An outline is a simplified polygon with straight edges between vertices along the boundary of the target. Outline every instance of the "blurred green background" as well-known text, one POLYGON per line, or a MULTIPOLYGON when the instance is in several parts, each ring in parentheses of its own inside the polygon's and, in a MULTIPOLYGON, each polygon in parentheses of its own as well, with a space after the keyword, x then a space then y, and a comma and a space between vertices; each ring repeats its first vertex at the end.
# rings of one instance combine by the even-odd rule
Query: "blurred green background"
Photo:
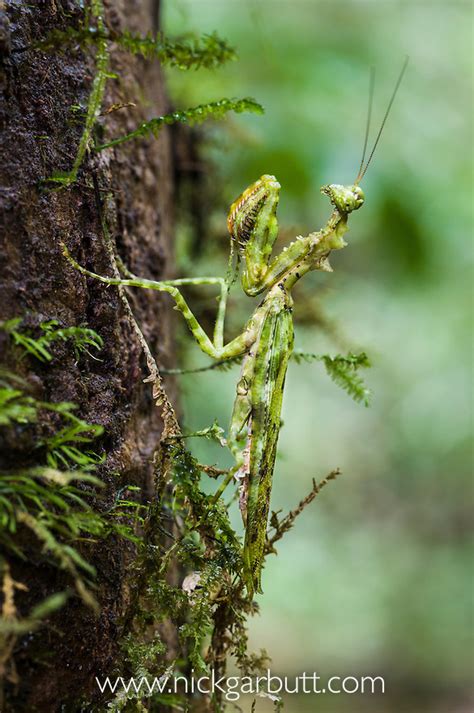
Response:
MULTIPOLYGON (((469 96, 472 84, 472 4, 468 2, 305 2, 294 0, 175 0, 164 4, 164 28, 174 34, 217 31, 237 48, 240 60, 217 70, 192 73, 167 72, 174 105, 181 108, 227 96, 252 96, 266 106, 265 116, 242 115, 205 129, 207 157, 214 162, 215 203, 207 207, 211 231, 191 260, 181 259, 183 273, 224 274, 227 243, 225 228, 226 208, 242 189, 263 173, 274 173, 282 184, 279 217, 284 240, 319 228, 327 219, 330 207, 318 188, 327 182, 350 183, 356 175, 362 147, 371 64, 377 69, 372 135, 381 119, 406 54, 411 61, 375 158, 364 181, 366 205, 350 219, 349 247, 332 257, 334 274, 309 274, 295 291, 296 347, 320 353, 366 349, 374 366, 365 376, 374 396, 369 410, 353 402, 329 380, 319 364, 289 365, 272 508, 287 511, 311 488, 311 481, 338 465, 344 473, 306 511, 266 564, 260 616, 250 621, 251 645, 270 651, 273 672, 288 675, 317 671, 321 676, 379 674, 386 678, 385 696, 285 696, 285 711, 393 711, 463 713, 473 709, 468 693, 473 661, 470 617, 472 593, 470 518, 472 499, 469 440, 471 407, 468 370, 472 359, 468 305, 471 275, 471 202, 472 140, 469 96), (337 332, 332 336, 315 324, 322 312, 337 332)), ((180 376, 186 426, 192 430, 209 425, 215 417, 225 426, 230 416, 237 372, 180 376)), ((240 329, 252 307, 239 301, 236 285, 229 315, 232 334, 240 329)), ((226 463, 224 453, 197 439, 190 445, 203 461, 226 463)), ((206 362, 183 331, 181 362, 188 366, 206 362)), ((189 238, 191 227, 181 224, 181 247, 189 238)), ((256 711, 270 710, 270 703, 260 700, 256 711)))

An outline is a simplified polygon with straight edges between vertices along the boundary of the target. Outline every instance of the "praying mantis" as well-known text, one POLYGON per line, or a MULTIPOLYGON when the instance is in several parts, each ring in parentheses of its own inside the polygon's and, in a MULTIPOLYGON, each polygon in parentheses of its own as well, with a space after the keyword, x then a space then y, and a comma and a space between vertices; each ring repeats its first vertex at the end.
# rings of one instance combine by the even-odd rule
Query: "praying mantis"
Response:
POLYGON ((332 271, 329 261, 330 252, 344 248, 349 215, 361 207, 366 199, 359 184, 366 172, 375 150, 407 64, 406 60, 397 82, 368 160, 364 165, 370 121, 373 84, 372 73, 368 118, 362 159, 356 180, 350 185, 330 184, 322 187, 320 191, 328 197, 332 206, 331 214, 323 229, 298 237, 273 258, 272 251, 278 233, 277 212, 281 185, 273 175, 265 174, 243 191, 230 207, 227 223, 231 241, 231 257, 235 249, 242 264, 241 285, 245 294, 252 297, 266 293, 239 336, 224 344, 224 323, 230 278, 212 277, 194 277, 160 281, 155 281, 135 276, 119 264, 123 277, 107 277, 93 272, 80 265, 64 247, 64 254, 73 266, 83 274, 107 284, 150 289, 169 293, 175 303, 175 308, 181 313, 201 350, 210 357, 220 361, 242 357, 242 365, 226 442, 236 461, 217 492, 218 497, 233 479, 240 483, 239 504, 245 528, 241 576, 250 597, 262 592, 261 575, 265 549, 273 473, 276 457, 285 380, 289 360, 293 351, 292 289, 301 278, 310 271, 332 271), (193 314, 180 290, 185 285, 216 285, 219 289, 217 314, 212 339, 208 335, 193 314))

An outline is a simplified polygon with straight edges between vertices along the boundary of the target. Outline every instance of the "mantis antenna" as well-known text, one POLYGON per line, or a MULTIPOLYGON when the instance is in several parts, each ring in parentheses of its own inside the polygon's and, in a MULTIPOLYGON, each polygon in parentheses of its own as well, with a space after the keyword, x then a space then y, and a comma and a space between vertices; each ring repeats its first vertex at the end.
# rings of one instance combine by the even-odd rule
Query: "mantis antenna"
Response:
MULTIPOLYGON (((359 174, 355 182, 355 186, 361 182, 365 175, 372 159, 384 128, 386 122, 403 77, 410 58, 407 56, 404 62, 393 92, 388 105, 379 130, 376 137, 373 147, 364 168, 360 167, 359 174)), ((365 146, 364 148, 364 154, 365 152, 365 146)))
POLYGON ((368 143, 368 139, 370 128, 372 111, 374 91, 375 81, 375 68, 373 65, 370 69, 369 92, 368 107, 364 141, 362 156, 357 176, 355 183, 357 184, 361 177, 368 143))

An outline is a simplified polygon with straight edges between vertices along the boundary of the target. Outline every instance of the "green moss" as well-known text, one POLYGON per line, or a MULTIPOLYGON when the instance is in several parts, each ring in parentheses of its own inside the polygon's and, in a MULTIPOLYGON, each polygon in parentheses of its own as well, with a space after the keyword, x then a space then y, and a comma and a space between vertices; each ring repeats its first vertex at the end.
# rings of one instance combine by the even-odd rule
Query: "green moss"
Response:
MULTIPOLYGON (((39 51, 62 51, 74 44, 81 47, 92 46, 96 51, 95 58, 96 72, 88 102, 84 126, 74 162, 70 172, 54 172, 45 182, 56 184, 60 187, 68 187, 77 180, 78 172, 91 145, 93 131, 100 113, 107 80, 116 76, 109 71, 111 45, 115 44, 132 54, 140 55, 148 59, 157 58, 163 64, 185 70, 204 68, 215 68, 237 57, 233 48, 215 34, 205 35, 199 38, 171 39, 162 35, 141 37, 127 30, 121 33, 110 31, 105 23, 102 0, 90 0, 85 13, 84 23, 78 28, 70 27, 63 31, 55 30, 34 46, 39 51)), ((250 99, 225 99, 157 117, 145 123, 129 134, 97 146, 96 151, 112 147, 132 139, 157 134, 163 125, 179 122, 196 122, 211 118, 220 119, 229 111, 241 112, 245 111, 262 112, 262 107, 250 99)))
POLYGON ((147 137, 151 135, 156 137, 160 130, 166 125, 177 123, 187 123, 191 124, 200 123, 210 118, 217 120, 222 119, 228 112, 232 111, 238 113, 248 111, 256 113, 263 113, 263 107, 254 100, 250 98, 238 99, 227 99, 225 98, 217 101, 199 105, 195 107, 184 110, 177 111, 154 118, 147 122, 142 123, 137 129, 121 137, 117 138, 95 147, 95 151, 101 151, 105 149, 117 146, 132 139, 143 138, 147 137))
POLYGON ((140 36, 129 31, 125 31, 121 33, 110 31, 99 32, 97 28, 83 26, 79 28, 68 28, 64 31, 55 30, 48 34, 46 38, 36 44, 36 48, 43 51, 69 51, 72 46, 77 45, 83 48, 91 45, 95 47, 100 39, 113 43, 132 54, 141 56, 147 59, 157 58, 163 66, 169 66, 184 70, 205 68, 214 69, 225 63, 237 59, 235 51, 224 39, 219 37, 216 33, 206 34, 201 37, 189 37, 173 39, 166 37, 161 33, 155 36, 149 34, 145 36, 140 36))
POLYGON ((103 97, 108 76, 109 58, 109 48, 107 40, 104 36, 105 31, 104 16, 104 9, 101 0, 90 0, 90 12, 95 22, 98 32, 95 61, 96 65, 96 73, 92 83, 92 87, 88 102, 85 123, 72 169, 66 173, 57 172, 51 176, 47 180, 67 187, 76 181, 78 173, 90 144, 94 126, 101 111, 103 97))

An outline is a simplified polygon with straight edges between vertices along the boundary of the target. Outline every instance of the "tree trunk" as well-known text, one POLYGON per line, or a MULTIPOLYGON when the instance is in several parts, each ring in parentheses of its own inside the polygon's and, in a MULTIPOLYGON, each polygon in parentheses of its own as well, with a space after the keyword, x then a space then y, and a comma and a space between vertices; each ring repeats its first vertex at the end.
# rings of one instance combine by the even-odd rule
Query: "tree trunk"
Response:
MULTIPOLYGON (((107 220, 122 257, 134 273, 160 280, 169 264, 172 224, 173 162, 167 128, 157 138, 126 143, 117 150, 87 156, 74 185, 56 190, 41 182, 57 171, 71 169, 83 128, 83 115, 74 111, 74 107, 86 108, 95 70, 94 51, 69 46, 63 51, 38 51, 32 45, 52 30, 78 26, 83 18, 82 4, 68 0, 45 0, 35 3, 7 0, 0 36, 3 59, 3 158, 1 164, 2 249, 1 320, 21 317, 33 329, 46 320, 56 319, 61 326, 87 325, 104 338, 100 359, 76 359, 72 350, 63 345, 55 346, 54 359, 45 365, 27 357, 19 363, 5 335, 1 335, 6 365, 27 378, 32 396, 42 401, 69 401, 78 405, 78 416, 105 429, 100 442, 106 459, 96 472, 106 484, 102 508, 110 507, 120 488, 130 484, 141 487, 144 499, 153 489, 152 458, 162 427, 159 410, 155 408, 149 384, 141 383, 146 373, 141 349, 117 291, 78 274, 61 254, 62 241, 81 264, 102 274, 112 274, 100 221, 100 203, 109 193, 114 197, 107 201, 107 220)), ((80 701, 97 701, 96 678, 112 674, 119 657, 122 620, 131 595, 129 574, 135 548, 125 540, 115 537, 86 546, 87 560, 94 564, 100 613, 97 617, 74 596, 53 618, 54 627, 43 627, 19 642, 14 653, 15 669, 10 669, 5 706, 6 711, 81 711, 80 701)), ((145 61, 116 49, 112 51, 112 69, 119 77, 107 83, 103 110, 131 102, 137 105, 114 110, 104 116, 108 136, 120 136, 151 116, 165 113, 168 109, 162 74, 157 61, 145 61)), ((67 578, 51 567, 12 559, 12 577, 29 589, 16 595, 16 606, 25 613, 51 593, 67 586, 67 578)), ((169 349, 169 325, 160 295, 142 290, 131 296, 133 311, 158 362, 164 360, 169 349)), ((118 31, 127 28, 143 35, 157 30, 158 9, 156 0, 106 1, 107 26, 118 31)), ((2 453, 3 467, 33 463, 34 440, 25 442, 24 430, 21 436, 10 437, 2 453)))

